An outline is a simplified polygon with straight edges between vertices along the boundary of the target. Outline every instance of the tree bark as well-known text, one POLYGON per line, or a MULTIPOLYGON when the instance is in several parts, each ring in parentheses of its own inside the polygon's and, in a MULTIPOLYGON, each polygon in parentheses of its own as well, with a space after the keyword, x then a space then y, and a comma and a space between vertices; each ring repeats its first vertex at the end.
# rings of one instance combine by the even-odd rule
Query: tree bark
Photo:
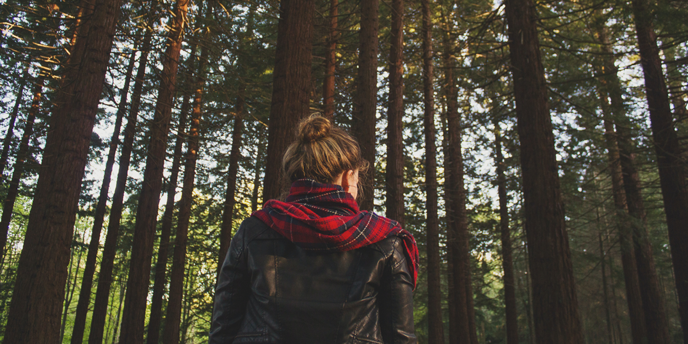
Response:
MULTIPOLYGON (((232 146, 230 156, 229 167, 227 173, 227 186, 220 236, 220 249, 218 259, 217 275, 219 276, 220 270, 231 241, 232 235, 232 226, 235 203, 236 182, 239 159, 241 155, 240 149, 242 144, 242 140, 244 109, 244 93, 245 85, 243 85, 237 98, 235 108, 234 125, 232 137, 232 146)), ((258 168, 255 173, 259 174, 258 168)), ((258 159, 255 163, 258 164, 258 159)))
POLYGON ((143 42, 133 91, 131 104, 124 132, 124 139, 121 148, 117 178, 111 206, 107 233, 103 250, 94 304, 89 337, 89 344, 99 344, 103 342, 103 336, 108 304, 109 295, 116 252, 117 241, 123 208, 125 190, 136 131, 138 114, 140 106, 146 67, 151 46, 152 31, 148 29, 145 34, 143 42))
MULTIPOLYGON (((645 87, 656 154, 664 206, 667 222, 672 259, 679 302, 679 312, 683 331, 684 341, 688 342, 688 232, 685 227, 688 222, 688 187, 686 183, 685 167, 673 120, 655 34, 652 23, 653 15, 649 0, 633 0, 632 2, 639 49, 645 82, 645 87)), ((669 342, 668 330, 664 328, 658 333, 653 334, 648 328, 648 335, 658 343, 669 342)))
POLYGON ((103 225, 107 202, 112 171, 119 142, 122 119, 126 111, 126 107, 129 89, 130 84, 135 62, 136 48, 136 43, 133 52, 132 50, 127 70, 124 84, 121 91, 120 100, 117 111, 114 131, 110 142, 108 155, 98 201, 94 216, 94 222, 91 234, 91 238, 88 249, 76 311, 71 340, 71 344, 82 344, 86 318, 90 302, 93 282, 93 276, 95 272, 97 254, 99 249, 100 237, 103 225))
POLYGON ((403 0, 392 0, 391 9, 391 29, 389 67, 389 85, 387 141, 386 193, 386 217, 398 221, 401 226, 405 226, 404 215, 404 188, 403 184, 404 168, 403 137, 403 116, 404 112, 403 97, 403 29, 404 7, 403 0))
MULTIPOLYGON (((173 223, 173 217, 175 205, 175 199, 182 156, 183 145, 186 137, 186 124, 190 106, 190 96, 188 90, 184 89, 181 91, 184 93, 180 112, 175 145, 173 159, 167 191, 165 210, 163 215, 160 233, 160 239, 157 258, 155 268, 153 295, 151 303, 151 312, 149 317, 147 343, 150 344, 159 344, 160 332, 162 320, 163 297, 167 280, 166 273, 170 242, 171 231, 173 223)), ((196 45, 192 45, 192 51, 186 62, 189 73, 189 77, 191 77, 196 56, 196 45)))
POLYGON ((428 339, 430 343, 444 343, 444 330, 441 303, 441 283, 438 208, 436 145, 435 129, 434 74, 432 34, 432 18, 429 0, 421 0, 423 34, 423 69, 424 99, 425 157, 426 175, 425 179, 426 187, 427 234, 428 308, 428 339))
POLYGON ((443 13, 442 21, 445 31, 443 38, 444 52, 443 57, 445 83, 444 89, 447 105, 447 130, 445 134, 445 190, 447 221, 448 274, 449 282, 449 306, 450 310, 449 339, 451 344, 471 343, 467 310, 467 302, 465 265, 468 252, 462 252, 461 237, 465 232, 460 232, 459 228, 466 228, 465 207, 465 199, 463 191, 463 167, 461 157, 461 149, 456 81, 454 74, 455 67, 454 60, 454 41, 451 33, 453 29, 449 13, 443 13))
POLYGON ((336 61, 336 49, 339 35, 338 34, 338 0, 330 0, 329 32, 327 44, 327 50, 325 58, 325 79, 323 85, 323 102, 324 108, 323 115, 332 121, 334 116, 334 101, 335 83, 336 61))
POLYGON ((496 118, 494 121, 495 131, 495 158, 497 177, 498 192, 500 211, 500 224, 502 263, 504 274, 503 280, 504 288, 506 323, 506 334, 507 344, 518 344, 518 327, 515 289, 513 265, 513 260, 507 201, 507 195, 505 171, 506 167, 504 161, 502 150, 502 142, 501 131, 499 122, 496 118))
POLYGON ((64 82, 58 90, 56 105, 51 120, 36 190, 18 269, 16 282, 5 332, 4 343, 50 343, 59 341, 60 316, 69 259, 69 249, 72 237, 82 179, 86 165, 90 140, 107 67, 121 0, 100 0, 95 2, 95 10, 89 18, 90 25, 82 25, 79 30, 79 38, 73 53, 79 55, 79 64, 71 64, 66 67, 64 82))
POLYGON ((377 98, 378 36, 379 21, 378 16, 379 0, 370 0, 361 2, 361 19, 359 37, 359 58, 357 80, 357 91, 355 96, 354 111, 352 118, 352 133, 356 137, 360 147, 362 156, 370 164, 367 173, 359 175, 361 187, 359 191, 358 202, 361 210, 373 211, 374 205, 376 137, 375 133, 377 98))
POLYGON ((280 5, 280 16, 276 52, 276 58, 273 79, 273 91, 268 130, 268 145, 264 184, 264 201, 278 198, 288 185, 282 174, 281 162, 284 152, 294 139, 298 122, 310 113, 312 46, 314 0, 281 0, 280 5))
POLYGON ((205 85, 206 75, 205 71, 208 59, 208 47, 202 47, 198 69, 195 79, 195 95, 191 120, 191 124, 187 141, 187 149, 182 194, 180 202, 171 273, 169 297, 163 335, 163 342, 167 344, 177 344, 179 340, 180 321, 184 284, 184 276, 189 225, 193 200, 194 182, 199 148, 199 131, 201 127, 202 113, 202 97, 205 85))
POLYGON ((44 82, 44 78, 40 76, 34 86, 32 104, 27 117, 17 155, 11 180, 8 187, 6 197, 3 203, 3 210, 0 222, 0 229, 1 233, 0 238, 0 255, 4 256, 5 253, 4 248, 7 243, 7 239, 15 202, 18 194, 20 183, 26 161, 29 156, 29 141, 32 135, 35 118, 41 106, 42 92, 44 82))
POLYGON ((530 0, 507 0, 505 9, 508 26, 510 54, 516 104, 517 125, 521 146, 521 159, 526 225, 533 293, 533 302, 536 343, 583 344, 583 338, 567 233, 565 229, 564 210, 561 195, 552 125, 547 103, 547 91, 537 34, 535 4, 530 0))

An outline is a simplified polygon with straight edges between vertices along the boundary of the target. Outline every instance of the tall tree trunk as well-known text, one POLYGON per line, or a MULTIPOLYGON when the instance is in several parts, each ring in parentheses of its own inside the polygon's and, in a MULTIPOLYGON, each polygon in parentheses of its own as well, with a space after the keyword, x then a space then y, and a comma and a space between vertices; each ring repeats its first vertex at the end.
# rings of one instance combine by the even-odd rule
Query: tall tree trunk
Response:
POLYGON ((404 215, 404 188, 403 184, 404 168, 403 137, 403 116, 404 112, 403 97, 403 29, 404 7, 403 0, 392 0, 391 9, 391 27, 389 71, 389 85, 387 141, 386 193, 386 217, 398 221, 401 226, 405 226, 404 215))
MULTIPOLYGON (((607 96, 608 90, 612 87, 619 87, 613 60, 606 58, 604 69, 605 76, 600 79, 602 84, 600 93, 605 129, 605 138, 608 154, 609 169, 612 181, 612 189, 615 208, 615 215, 621 250, 621 257, 626 289, 626 297, 628 305, 633 343, 637 344, 646 342, 645 320, 644 318, 638 278, 638 273, 633 246, 632 229, 629 219, 621 162, 617 140, 617 135, 614 129, 613 115, 607 96)), ((607 44, 605 28, 601 28, 597 33, 603 45, 603 52, 611 57, 611 47, 607 44)), ((616 104, 621 99, 613 101, 616 104)))
MULTIPOLYGON (((684 341, 688 342, 688 232, 685 227, 688 222, 688 187, 686 183, 685 168, 681 160, 682 154, 674 126, 658 48, 652 22, 653 16, 650 0, 633 0, 632 2, 639 49, 645 82, 645 88, 648 104, 662 192, 671 249, 671 253, 679 302, 679 311, 684 337, 684 341)), ((668 332, 666 328, 655 334, 647 333, 658 343, 669 342, 668 332)))
POLYGON ((117 111, 114 131, 110 142, 108 155, 98 201, 94 216, 94 221, 81 286, 72 333, 71 344, 79 344, 83 342, 83 336, 85 328, 85 324, 92 291, 93 277, 95 271, 97 254, 99 249, 100 237, 104 220, 112 171, 119 142, 119 138, 123 116, 125 114, 130 83, 135 63, 135 57, 137 48, 135 43, 134 49, 131 53, 126 75, 124 85, 121 91, 120 100, 117 111))
POLYGON ((169 40, 163 63, 160 87, 153 120, 150 124, 150 140, 143 181, 137 211, 127 292, 123 314, 123 320, 120 341, 134 344, 143 342, 146 305, 150 275, 151 261, 162 180, 171 113, 175 91, 179 57, 181 49, 186 16, 189 0, 177 0, 173 16, 170 21, 169 40))
POLYGON ((500 211, 500 224, 502 263, 504 274, 503 280, 504 288, 506 323, 506 334, 507 344, 518 344, 518 327, 513 262, 511 239, 511 233, 510 233, 505 171, 506 167, 504 161, 502 150, 502 142, 501 131, 499 121, 495 118, 494 122, 495 132, 495 158, 497 177, 498 192, 500 211))
MULTIPOLYGON (((232 226, 235 203, 236 182, 239 159, 241 155, 240 149, 242 144, 242 140, 244 109, 244 95, 245 85, 243 85, 237 98, 235 109, 234 125, 232 137, 232 146, 230 156, 229 166, 226 177, 227 179, 227 188, 225 198, 225 203, 223 211, 223 216, 220 235, 220 245, 219 258, 217 272, 218 276, 231 241, 232 233, 232 226)), ((256 159, 256 166, 257 166, 259 157, 256 159)), ((259 174, 257 167, 256 174, 259 174)))
POLYGON ((537 34, 535 6, 531 0, 507 0, 505 9, 508 26, 509 41, 516 105, 517 125, 521 146, 521 160, 528 246, 533 293, 533 301, 536 342, 540 343, 583 344, 583 337, 567 233, 565 229, 564 212, 561 195, 552 124, 547 105, 547 91, 537 34))
MULTIPOLYGON (((184 93, 180 112, 173 158, 168 187, 165 211, 163 215, 160 233, 160 239, 155 269, 155 273, 151 309, 148 326, 147 344, 158 344, 159 342, 162 319, 163 297, 167 280, 166 273, 170 242, 171 231, 173 223, 173 217, 175 205, 175 199, 182 156, 183 145, 186 137, 186 124, 190 106, 190 96, 185 87, 182 91, 184 93)), ((187 60, 187 71, 189 71, 189 77, 191 77, 196 56, 196 45, 192 45, 192 51, 187 60)))
POLYGON ((177 344, 179 340, 180 321, 184 284, 184 276, 189 225, 193 200, 194 182, 199 148, 199 144, 202 115, 202 97, 205 85, 206 75, 205 71, 208 58, 208 47, 202 47, 198 69, 195 79, 195 95, 188 139, 182 193, 180 203, 171 274, 169 297, 167 308, 165 327, 163 333, 163 342, 167 344, 177 344))
POLYGON ((429 0, 421 0, 423 33, 423 59, 424 105, 425 110, 424 114, 426 183, 427 238, 428 304, 428 339, 430 343, 444 343, 444 331, 441 304, 441 283, 438 208, 437 173, 435 125, 434 96, 434 75, 432 33, 432 18, 429 0))
POLYGON ((467 310, 466 276, 464 266, 467 256, 467 252, 462 252, 461 240, 459 236, 466 233, 459 231, 459 228, 466 228, 465 209, 465 200, 463 190, 463 168, 461 158, 461 154, 458 107, 458 96, 454 72, 454 41, 451 33, 453 29, 449 13, 442 13, 442 20, 445 31, 443 38, 444 51, 443 58, 445 83, 444 88, 447 105, 447 130, 444 136, 446 141, 445 148, 445 192, 447 215, 447 237, 449 290, 449 304, 450 312, 449 337, 450 344, 471 343, 467 310))
MULTIPOLYGON (((595 32, 600 43, 603 56, 603 75, 600 79, 601 86, 599 92, 605 130, 605 139, 608 153, 609 169, 612 179, 612 186, 617 228, 621 249, 621 258, 624 275, 633 343, 643 343, 647 342, 647 336, 639 280, 639 273, 636 261, 636 255, 633 245, 633 237, 634 225, 629 216, 630 207, 628 207, 624 174, 628 174, 622 167, 622 161, 626 167, 626 171, 634 170, 632 158, 628 153, 620 154, 620 146, 624 146, 627 152, 632 145, 628 135, 621 135, 623 131, 616 132, 614 128, 614 122, 623 122, 626 114, 622 96, 622 87, 620 82, 612 48, 608 39, 607 30, 603 19, 598 17, 594 23, 595 32)), ((638 199, 642 204, 642 198, 638 195, 630 199, 638 199)), ((644 210, 634 210, 631 214, 640 212, 644 213, 644 210)), ((643 205, 639 204, 631 208, 637 209, 643 205)), ((643 217, 635 215, 638 220, 643 217)), ((629 178, 627 182, 634 182, 629 178)), ((635 172, 629 173, 638 176, 635 172)), ((631 188, 633 190, 639 191, 639 189, 631 188)))
POLYGON ((135 136, 143 86, 146 75, 145 71, 151 46, 152 30, 147 29, 143 40, 140 58, 132 96, 131 104, 124 132, 124 139, 122 143, 117 178, 113 195, 108 226, 101 261, 89 335, 89 344, 102 344, 104 329, 107 312, 109 295, 116 252, 117 241, 124 202, 124 195, 135 136))
POLYGON ((273 90, 268 131, 268 145, 264 184, 264 201, 278 198, 285 188, 289 186, 281 174, 281 163, 284 152, 294 139, 295 130, 299 121, 309 114, 310 106, 312 49, 313 17, 315 0, 281 0, 280 5, 280 16, 277 41, 275 66, 273 76, 273 90))
POLYGON ((4 173, 5 168, 7 164, 9 153, 10 148, 12 144, 12 140, 14 133, 14 128, 19 109, 22 102, 23 95, 24 89, 28 80, 30 76, 28 72, 28 64, 23 74, 23 78, 20 82, 16 95, 15 103, 12 110, 7 128, 7 132, 3 141, 3 146, 2 151, 0 155, 0 179, 4 179, 2 177, 4 173))
POLYGON ((323 85, 323 94, 324 116, 333 121, 334 111, 334 99, 335 83, 336 61, 336 50, 338 39, 338 0, 330 0, 329 32, 327 44, 327 50, 325 58, 325 79, 323 85))
POLYGON ((17 277, 5 332, 4 343, 36 343, 55 342, 59 339, 60 311, 63 300, 69 254, 82 179, 87 161, 90 140, 107 67, 121 0, 98 0, 94 12, 89 18, 90 24, 81 26, 74 53, 80 55, 80 63, 67 66, 63 85, 58 89, 57 104, 52 116, 33 204, 30 214, 23 248, 17 271, 17 277))
POLYGON ((631 217, 632 239, 638 275, 638 280, 648 339, 653 338, 658 343, 667 343, 661 339, 669 337, 664 308, 664 302, 655 265, 652 247, 650 243, 646 226, 646 213, 642 196, 640 179, 635 166, 635 156, 632 139, 627 132, 629 122, 627 118, 618 118, 616 126, 619 143, 620 157, 623 174, 623 183, 627 201, 628 211, 631 217))
POLYGON ((3 204, 3 210, 0 222, 0 250, 0 255, 4 256, 5 253, 4 248, 6 244, 14 206, 18 193, 21 179, 26 161, 29 156, 29 141, 32 135, 36 115, 40 109, 42 96, 42 90, 44 82, 44 78, 40 75, 34 86, 32 104, 28 114, 18 151, 11 180, 7 190, 7 194, 3 204))
POLYGON ((365 175, 360 175, 362 188, 358 197, 359 209, 373 211, 374 205, 376 136, 375 132, 377 101, 377 77, 378 55, 378 34, 379 20, 378 16, 379 4, 378 0, 361 1, 361 19, 359 35, 359 56, 357 80, 357 89, 354 112, 352 118, 352 131, 359 143, 362 156, 370 165, 365 175))

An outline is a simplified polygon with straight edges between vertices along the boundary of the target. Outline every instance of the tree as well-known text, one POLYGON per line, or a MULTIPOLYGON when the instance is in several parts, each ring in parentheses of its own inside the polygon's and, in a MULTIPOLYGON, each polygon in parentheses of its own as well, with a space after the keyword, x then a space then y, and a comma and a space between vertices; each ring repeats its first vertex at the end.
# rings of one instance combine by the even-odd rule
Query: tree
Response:
POLYGON ((529 261, 533 290, 533 304, 536 339, 537 343, 583 343, 571 258, 564 217, 551 121, 547 104, 547 88, 540 53, 536 23, 537 16, 533 2, 528 0, 507 0, 505 9, 508 26, 509 44, 516 104, 517 124, 521 147, 521 162, 525 208, 526 232, 529 250, 529 261))
MULTIPOLYGON (((688 341, 688 232, 685 227, 688 222, 688 186, 686 185, 685 164, 681 159, 682 153, 674 126, 663 70, 653 26, 653 13, 648 0, 633 0, 632 4, 639 49, 645 84, 645 89, 648 105, 660 179, 675 275, 675 279, 679 302, 679 310, 684 337, 684 341, 688 341)), ((658 343, 669 341, 666 325, 653 334, 648 327, 648 336, 658 343)))
MULTIPOLYGON (((195 94, 191 119, 191 123, 187 141, 187 151, 185 159, 185 166, 182 193, 180 203, 171 274, 169 296, 163 340, 166 343, 178 344, 179 340, 179 331, 183 292, 184 275, 186 260, 188 233, 192 204, 197 161, 200 147, 199 146, 200 130, 203 118, 203 96, 206 78, 207 78, 206 69, 211 41, 207 40, 201 50, 197 73, 194 78, 194 86, 195 94)), ((207 8, 206 19, 211 19, 210 4, 206 3, 207 8)))
POLYGON ((495 159, 497 179, 499 203, 501 247, 502 261, 504 275, 503 279, 504 283, 504 293, 506 320, 506 332, 507 344, 514 344, 518 343, 518 322, 517 315, 515 285, 511 236, 509 221, 507 193, 505 171, 505 165, 502 150, 502 139, 499 121, 496 116, 494 120, 495 144, 495 159))
POLYGON ((102 230, 105 214, 112 171, 119 142, 119 138, 123 116, 126 112, 126 108, 128 93, 135 62, 136 50, 136 45, 134 49, 131 53, 127 68, 124 85, 120 94, 120 100, 116 114, 115 127, 109 146, 109 150, 95 214, 93 226, 82 280, 71 339, 71 343, 76 344, 82 343, 88 309, 90 302, 97 255, 100 245, 100 235, 102 230))
POLYGON ((162 186, 162 178, 165 152, 167 147, 167 137, 171 116, 171 108, 175 92, 178 64, 181 48, 188 4, 188 0, 178 0, 175 4, 174 15, 171 21, 167 48, 165 54, 158 97, 156 104, 154 119, 150 125, 149 144, 143 183, 137 210, 129 278, 127 284, 127 293, 123 313, 123 320, 120 340, 129 343, 143 343, 146 302, 153 244, 159 199, 162 186))
POLYGON ((432 18, 429 0, 421 1, 423 37, 423 63, 424 103, 425 111, 424 116, 426 175, 427 219, 428 295, 428 321, 429 343, 444 343, 444 330, 442 318, 441 295, 439 229, 437 203, 438 198, 437 185, 437 164, 436 157, 434 95, 434 75, 432 33, 432 18))
POLYGON ((102 343, 105 326, 113 270, 124 202, 124 196, 136 131, 147 62, 151 46, 152 29, 147 26, 141 47, 141 51, 132 96, 131 104, 127 118, 127 124, 124 130, 124 139, 121 146, 117 179, 111 205, 108 227, 102 256, 91 321, 89 336, 89 344, 102 343))
POLYGON ((263 196, 264 200, 278 198, 286 186, 286 181, 282 177, 281 163, 284 151, 294 139, 296 127, 299 121, 309 114, 310 105, 311 83, 312 42, 313 26, 314 0, 282 0, 280 4, 280 19, 279 19, 275 66, 273 74, 273 91, 268 130, 268 144, 263 196))
POLYGON ((449 262, 447 268, 447 273, 449 281, 449 340, 451 344, 470 343, 469 325, 467 309, 466 277, 465 266, 468 262, 468 252, 463 252, 464 243, 468 240, 466 231, 461 231, 461 229, 467 230, 463 176, 463 165, 461 153, 460 119, 458 113, 458 95, 455 77, 455 50, 452 21, 449 13, 442 12, 443 32, 443 40, 444 90, 446 101, 446 110, 445 155, 444 165, 445 173, 445 192, 447 219, 447 258, 449 262))
MULTIPOLYGON (((32 135, 34 123, 41 106, 41 101, 43 96, 44 76, 39 76, 35 81, 33 92, 33 100, 25 123, 24 130, 17 154, 17 158, 15 163, 11 181, 10 181, 6 196, 2 204, 3 208, 2 217, 0 221, 0 250, 0 255, 5 255, 4 247, 6 246, 7 238, 14 207, 19 190, 20 182, 23 174, 26 161, 29 156, 29 141, 32 135)), ((9 126, 12 126, 12 121, 9 126)))
POLYGON ((635 252, 633 246, 632 234, 633 230, 629 217, 621 161, 621 156, 619 151, 618 136, 614 128, 614 118, 626 117, 621 96, 620 83, 617 75, 618 71, 614 63, 613 54, 607 35, 606 28, 603 23, 597 22, 595 28, 597 36, 601 44, 602 52, 606 55, 603 59, 603 74, 600 80, 600 97, 608 156, 609 170, 612 180, 613 195, 616 214, 617 228, 621 249, 621 255, 631 327, 633 343, 642 343, 646 341, 645 322, 639 284, 635 252), (611 94, 612 98, 611 105, 608 98, 611 94))
MULTIPOLYGON (((161 225, 160 238, 156 261, 153 294, 151 305, 151 313, 149 319, 147 341, 148 344, 157 344, 159 341, 162 318, 163 295, 167 280, 166 275, 171 233, 175 204, 175 199, 182 156, 182 151, 186 136, 186 125, 190 104, 189 93, 184 89, 184 93, 178 121, 177 131, 172 164, 168 186, 166 203, 161 225)), ((194 45, 187 61, 187 70, 193 70, 193 62, 196 56, 194 45)))
POLYGON ((359 34, 359 51, 358 68, 356 80, 357 88, 354 112, 352 118, 352 132, 359 142, 362 156, 370 165, 365 175, 361 175, 362 192, 358 201, 360 209, 372 211, 374 206, 375 176, 375 158, 376 148, 375 131, 377 100, 377 77, 378 55, 378 31, 379 21, 378 16, 379 4, 378 0, 361 1, 361 28, 359 34))
POLYGON ((387 117, 388 121, 387 133, 388 137, 387 142, 386 192, 386 217, 398 221, 403 228, 404 224, 404 188, 403 184, 404 168, 403 135, 402 136, 404 110, 403 101, 403 30, 404 8, 403 0, 393 0, 391 8, 391 30, 389 64, 389 93, 387 117))
POLYGON ((323 83, 323 104, 324 108, 323 115, 332 121, 334 114, 334 101, 335 83, 336 61, 336 52, 338 37, 337 25, 338 9, 338 0, 330 0, 329 30, 327 44, 327 50, 325 58, 325 79, 323 83))
POLYGON ((20 261, 4 339, 4 343, 23 343, 56 342, 59 338, 61 309, 69 259, 69 252, 82 178, 85 168, 90 140, 114 35, 120 4, 120 0, 101 0, 95 2, 94 11, 78 29, 78 37, 72 58, 66 66, 62 84, 57 95, 57 105, 53 111, 39 178, 20 261))

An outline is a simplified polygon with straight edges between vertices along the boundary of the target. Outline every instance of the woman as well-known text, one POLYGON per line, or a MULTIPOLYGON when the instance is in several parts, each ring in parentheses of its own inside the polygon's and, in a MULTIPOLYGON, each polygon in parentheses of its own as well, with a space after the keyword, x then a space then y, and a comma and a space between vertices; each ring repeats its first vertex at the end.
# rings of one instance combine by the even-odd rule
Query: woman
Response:
POLYGON ((358 176, 369 167, 361 155, 359 146, 352 137, 323 117, 312 116, 300 122, 297 140, 288 147, 283 160, 283 169, 293 185, 285 202, 270 199, 263 208, 244 221, 232 241, 218 278, 209 343, 416 343, 414 332, 412 294, 416 282, 418 253, 415 241, 410 233, 400 228, 397 222, 359 209, 355 199, 358 193, 358 176))

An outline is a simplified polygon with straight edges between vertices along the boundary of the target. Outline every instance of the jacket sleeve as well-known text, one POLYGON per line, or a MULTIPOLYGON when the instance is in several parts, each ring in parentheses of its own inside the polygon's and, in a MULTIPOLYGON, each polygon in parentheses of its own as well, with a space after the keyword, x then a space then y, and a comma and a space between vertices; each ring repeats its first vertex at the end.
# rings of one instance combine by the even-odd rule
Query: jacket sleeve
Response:
POLYGON ((247 267, 245 233, 246 227, 243 223, 231 242, 217 281, 211 327, 209 337, 209 344, 231 343, 241 327, 250 293, 250 274, 247 267))
POLYGON ((414 331, 413 310, 413 279, 409 272, 408 263, 403 252, 403 246, 400 239, 396 238, 391 255, 387 260, 387 262, 381 283, 378 297, 380 312, 380 323, 383 339, 386 344, 399 344, 418 343, 414 331))

